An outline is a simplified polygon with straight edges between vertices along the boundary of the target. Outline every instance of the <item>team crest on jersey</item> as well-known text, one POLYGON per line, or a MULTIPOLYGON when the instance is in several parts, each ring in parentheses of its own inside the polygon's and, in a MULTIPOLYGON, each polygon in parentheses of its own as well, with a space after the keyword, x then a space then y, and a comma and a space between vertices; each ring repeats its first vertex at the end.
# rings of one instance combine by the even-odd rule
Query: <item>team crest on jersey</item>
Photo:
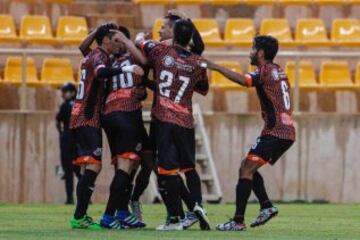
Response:
POLYGON ((142 143, 138 143, 136 146, 135 150, 138 152, 140 152, 142 149, 142 143))
POLYGON ((167 57, 166 55, 163 59, 163 65, 167 67, 170 67, 174 65, 175 59, 172 57, 167 55, 167 57))
POLYGON ((279 73, 277 69, 275 68, 273 69, 272 70, 272 76, 275 81, 279 81, 280 79, 279 73))
POLYGON ((97 148, 94 152, 93 150, 93 155, 97 156, 97 157, 101 156, 102 152, 102 148, 97 148))

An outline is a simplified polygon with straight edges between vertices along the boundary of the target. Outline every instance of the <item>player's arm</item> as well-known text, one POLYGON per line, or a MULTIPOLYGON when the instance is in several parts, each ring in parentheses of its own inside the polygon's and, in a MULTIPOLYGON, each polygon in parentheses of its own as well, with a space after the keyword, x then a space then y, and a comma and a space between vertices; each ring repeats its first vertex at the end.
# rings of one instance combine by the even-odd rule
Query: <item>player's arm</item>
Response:
POLYGON ((56 115, 56 127, 59 133, 62 133, 63 129, 63 123, 66 116, 65 117, 66 113, 66 109, 65 109, 66 107, 64 102, 60 107, 59 111, 56 115))
POLYGON ((90 47, 93 42, 95 39, 96 30, 93 31, 81 42, 79 46, 79 50, 80 50, 83 56, 85 56, 90 53, 90 52, 92 49, 90 47))
POLYGON ((235 72, 225 67, 215 63, 209 60, 201 60, 204 62, 200 63, 203 67, 206 67, 211 70, 216 71, 220 73, 224 76, 232 81, 245 87, 251 87, 256 86, 260 84, 260 77, 256 74, 243 74, 235 72))
MULTIPOLYGON (((205 47, 204 43, 200 34, 194 25, 194 30, 192 38, 191 51, 193 53, 198 54, 196 55, 201 55, 203 52, 205 48, 205 47)), ((189 21, 193 24, 191 20, 189 18, 189 21)))
POLYGON ((199 77, 198 77, 199 79, 195 86, 194 91, 204 96, 207 95, 207 94, 209 90, 209 83, 206 70, 204 67, 200 73, 199 77))

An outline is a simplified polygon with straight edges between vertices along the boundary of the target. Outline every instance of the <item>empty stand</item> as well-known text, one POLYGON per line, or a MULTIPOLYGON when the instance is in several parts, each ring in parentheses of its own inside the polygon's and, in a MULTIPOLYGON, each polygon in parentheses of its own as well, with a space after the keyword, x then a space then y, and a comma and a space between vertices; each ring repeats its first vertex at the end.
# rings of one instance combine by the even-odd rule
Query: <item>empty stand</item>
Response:
POLYGON ((41 79, 42 83, 43 83, 55 86, 60 86, 64 84, 66 82, 74 82, 74 75, 72 65, 70 60, 66 58, 45 58, 43 62, 41 74, 41 79))
POLYGON ((288 21, 285 19, 264 19, 261 24, 260 29, 260 34, 263 35, 270 35, 278 39, 279 42, 281 47, 294 47, 297 45, 294 41, 292 37, 290 27, 288 21))
POLYGON ((328 38, 323 20, 319 19, 300 19, 297 21, 296 32, 296 37, 295 39, 297 42, 309 47, 327 47, 331 46, 331 43, 328 38))
POLYGON ((20 40, 16 33, 15 23, 13 17, 10 15, 0 15, 0 43, 18 43, 21 41, 20 40))
MULTIPOLYGON (((20 57, 8 57, 6 61, 4 73, 4 83, 17 84, 21 84, 22 80, 22 58, 20 57)), ((26 68, 26 83, 30 85, 35 85, 39 84, 35 63, 33 58, 28 57, 27 59, 26 68)))
MULTIPOLYGON (((319 86, 319 85, 316 81, 315 71, 312 62, 303 60, 304 61, 300 61, 299 66, 299 87, 304 88, 315 88, 319 86)), ((295 78, 296 74, 295 67, 295 63, 294 61, 290 61, 286 63, 285 68, 285 72, 287 75, 290 83, 293 88, 295 85, 295 78)))
POLYGON ((159 41, 160 39, 159 30, 160 30, 164 20, 161 18, 157 18, 159 19, 156 19, 152 29, 152 39, 159 41))
POLYGON ((342 46, 351 47, 359 47, 360 45, 360 21, 356 19, 335 19, 332 24, 331 39, 334 43, 342 46))
POLYGON ((33 15, 31 16, 24 16, 21 22, 20 33, 20 38, 25 41, 27 42, 41 44, 49 44, 53 45, 56 44, 56 39, 53 38, 50 22, 48 17, 44 16, 37 15, 33 15))
POLYGON ((352 81, 351 80, 351 73, 350 68, 347 61, 331 61, 330 60, 322 62, 321 66, 320 75, 320 84, 327 87, 333 87, 337 88, 346 87, 353 87, 354 85, 352 81))
POLYGON ((214 19, 209 19, 205 18, 203 19, 194 19, 193 22, 196 27, 200 33, 207 48, 208 47, 222 47, 226 46, 225 42, 221 39, 218 24, 216 20, 214 19))
POLYGON ((88 33, 88 29, 86 21, 84 17, 77 17, 65 16, 59 18, 57 28, 57 39, 65 43, 66 44, 73 45, 77 45, 86 37, 88 33))
MULTIPOLYGON (((216 88, 233 89, 246 89, 237 84, 233 82, 232 82, 221 74, 215 71, 211 71, 211 86, 216 88)), ((234 61, 219 61, 221 62, 217 62, 217 64, 224 66, 232 70, 233 71, 240 73, 242 73, 242 69, 239 63, 234 61)))
POLYGON ((251 47, 253 40, 254 37, 256 32, 253 21, 252 19, 242 18, 244 19, 238 18, 240 19, 233 18, 232 20, 231 18, 227 20, 225 30, 225 42, 229 45, 239 47, 251 47))

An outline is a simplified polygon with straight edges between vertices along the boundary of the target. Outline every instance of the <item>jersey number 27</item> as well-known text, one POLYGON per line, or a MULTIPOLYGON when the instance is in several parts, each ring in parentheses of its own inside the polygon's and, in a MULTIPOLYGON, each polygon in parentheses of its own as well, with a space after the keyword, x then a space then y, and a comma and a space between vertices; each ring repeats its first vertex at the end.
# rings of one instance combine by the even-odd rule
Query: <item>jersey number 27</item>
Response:
MULTIPOLYGON (((160 79, 159 90, 161 95, 166 97, 169 98, 170 98, 170 87, 172 86, 174 79, 174 74, 171 72, 164 70, 160 73, 160 79)), ((178 104, 181 100, 184 94, 186 89, 190 82, 190 78, 183 76, 179 76, 178 81, 179 79, 182 83, 180 89, 179 89, 174 101, 178 104)))

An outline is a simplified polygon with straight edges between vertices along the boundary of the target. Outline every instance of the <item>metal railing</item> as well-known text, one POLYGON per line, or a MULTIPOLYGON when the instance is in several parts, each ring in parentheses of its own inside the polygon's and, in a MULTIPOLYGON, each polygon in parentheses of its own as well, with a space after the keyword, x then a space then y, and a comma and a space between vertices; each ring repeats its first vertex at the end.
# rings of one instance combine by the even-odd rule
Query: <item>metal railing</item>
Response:
MULTIPOLYGON (((304 58, 338 58, 349 59, 360 58, 360 51, 347 52, 337 51, 315 51, 309 52, 298 50, 294 51, 280 51, 277 56, 278 57, 290 58, 294 59, 295 65, 295 80, 293 100, 294 104, 294 112, 299 112, 300 98, 299 80, 300 74, 299 67, 300 61, 304 58)), ((26 76, 26 71, 27 63, 26 58, 30 55, 44 55, 67 56, 77 56, 81 57, 80 50, 66 50, 44 49, 16 49, 12 48, 8 49, 4 48, 0 48, 0 55, 22 55, 22 80, 21 84, 20 105, 20 111, 26 111, 26 99, 27 95, 26 76)), ((225 57, 223 58, 236 57, 244 57, 249 58, 249 51, 225 50, 211 50, 209 51, 205 51, 203 55, 210 58, 218 58, 225 57)))

